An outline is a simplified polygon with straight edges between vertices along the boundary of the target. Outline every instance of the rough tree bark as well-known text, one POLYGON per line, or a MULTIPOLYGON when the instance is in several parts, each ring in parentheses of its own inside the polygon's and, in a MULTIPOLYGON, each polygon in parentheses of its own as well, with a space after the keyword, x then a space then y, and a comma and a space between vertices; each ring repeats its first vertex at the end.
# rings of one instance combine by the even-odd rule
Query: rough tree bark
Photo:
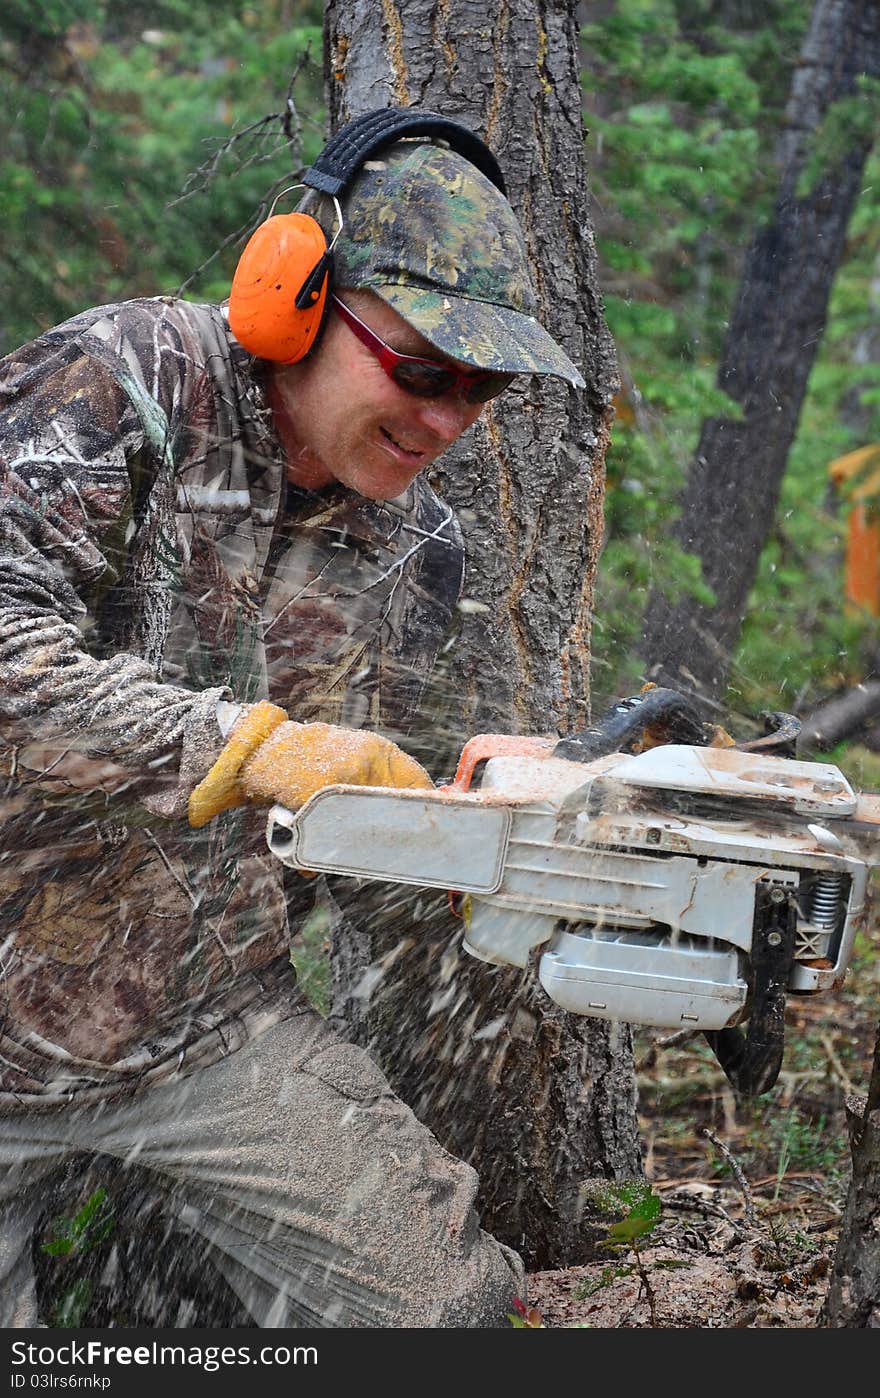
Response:
POLYGON ((748 254, 719 369, 718 383, 742 408, 742 419, 719 417, 705 420, 683 497, 678 536, 684 548, 701 558, 704 578, 716 595, 712 607, 688 597, 676 602, 654 595, 647 608, 642 650, 648 678, 710 698, 721 694, 764 542, 772 522, 809 375, 824 331, 828 298, 873 136, 855 127, 846 149, 830 158, 807 194, 800 189, 816 132, 831 105, 856 94, 859 75, 880 76, 880 6, 876 0, 818 0, 793 81, 777 156, 780 173, 779 192, 770 222, 757 230, 748 254))
POLYGON ((837 1328, 880 1328, 880 1173, 880 1034, 878 1030, 872 1075, 867 1098, 848 1098, 847 1103, 853 1174, 838 1240, 831 1280, 821 1318, 821 1324, 837 1328))
MULTIPOLYGON (((526 233, 545 322, 584 373, 589 388, 579 396, 557 381, 525 381, 488 408, 473 434, 445 457, 431 480, 462 518, 468 553, 467 597, 456 642, 444 658, 445 686, 436 686, 420 735, 434 776, 453 771, 456 751, 474 731, 565 732, 588 718, 589 612, 600 536, 605 452, 617 369, 597 290, 592 232, 588 219, 574 0, 328 0, 325 25, 328 94, 333 126, 366 109, 384 105, 419 105, 456 118, 481 134, 495 150, 526 233)), ((640 1174, 630 1031, 555 1012, 532 975, 486 967, 461 954, 443 901, 400 893, 378 898, 365 919, 363 890, 357 919, 362 931, 335 937, 336 1018, 379 1059, 397 1089, 452 1152, 473 1162, 481 1174, 482 1224, 521 1250, 531 1268, 572 1264, 588 1255, 588 1180, 640 1174)))

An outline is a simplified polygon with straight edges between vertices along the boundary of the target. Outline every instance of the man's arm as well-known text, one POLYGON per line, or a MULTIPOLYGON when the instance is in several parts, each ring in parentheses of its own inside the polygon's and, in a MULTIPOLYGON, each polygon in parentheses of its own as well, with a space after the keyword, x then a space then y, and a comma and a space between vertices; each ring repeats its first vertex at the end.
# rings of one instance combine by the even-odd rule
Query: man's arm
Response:
POLYGON ((162 683, 147 660, 129 652, 103 654, 88 602, 120 575, 136 527, 130 464, 134 459, 157 468, 143 425, 121 385, 109 370, 76 347, 72 337, 48 336, 12 356, 3 363, 0 483, 0 711, 7 746, 17 749, 19 771, 44 771, 47 782, 85 786, 127 782, 146 806, 169 815, 183 811, 190 787, 206 772, 223 741, 215 716, 218 700, 231 698, 227 689, 195 691, 162 683))

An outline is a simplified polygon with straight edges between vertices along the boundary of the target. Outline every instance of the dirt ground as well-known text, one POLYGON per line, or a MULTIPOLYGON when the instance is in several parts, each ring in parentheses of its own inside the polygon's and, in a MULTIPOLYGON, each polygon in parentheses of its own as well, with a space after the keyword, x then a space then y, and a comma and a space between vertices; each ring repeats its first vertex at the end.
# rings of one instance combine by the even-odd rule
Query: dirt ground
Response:
POLYGON ((662 1220, 640 1249, 638 1271, 631 1250, 621 1256, 582 1267, 532 1274, 529 1280, 529 1302, 535 1313, 529 1323, 547 1328, 808 1328, 816 1325, 829 1280, 837 1216, 804 1222, 784 1218, 784 1212, 802 1213, 799 1205, 790 1200, 776 1216, 762 1209, 751 1224, 738 1217, 732 1191, 695 1181, 654 1187, 662 1202, 662 1220))
POLYGON ((636 1045, 645 1176, 661 1204, 657 1223, 632 1246, 610 1251, 591 1265, 531 1274, 528 1297, 531 1313, 518 1323, 549 1328, 805 1328, 816 1327, 828 1287, 850 1170, 844 1098, 867 1091, 880 1008, 880 928, 860 941, 845 987, 838 993, 789 1001, 785 1058, 777 1085, 752 1103, 737 1099, 700 1035, 684 1042, 661 1031, 639 1030, 636 1045))

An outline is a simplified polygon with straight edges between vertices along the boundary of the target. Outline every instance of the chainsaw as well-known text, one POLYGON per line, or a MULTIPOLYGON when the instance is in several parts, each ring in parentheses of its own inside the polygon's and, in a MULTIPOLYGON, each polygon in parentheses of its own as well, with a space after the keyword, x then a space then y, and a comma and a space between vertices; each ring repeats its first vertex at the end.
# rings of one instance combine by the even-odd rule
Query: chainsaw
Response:
POLYGON ((785 996, 810 996, 842 985, 858 929, 867 926, 869 869, 880 864, 880 796, 858 796, 837 766, 795 757, 799 721, 790 714, 766 714, 764 737, 737 744, 723 730, 705 725, 687 699, 675 691, 655 688, 614 704, 601 722, 568 739, 481 734, 465 744, 454 780, 431 791, 337 786, 321 789, 296 813, 277 805, 270 812, 266 833, 270 851, 294 869, 446 889, 464 922, 464 948, 483 962, 525 968, 536 962, 540 984, 553 1002, 574 1014, 704 1034, 732 1085, 746 1097, 771 1089, 783 1062, 785 996))

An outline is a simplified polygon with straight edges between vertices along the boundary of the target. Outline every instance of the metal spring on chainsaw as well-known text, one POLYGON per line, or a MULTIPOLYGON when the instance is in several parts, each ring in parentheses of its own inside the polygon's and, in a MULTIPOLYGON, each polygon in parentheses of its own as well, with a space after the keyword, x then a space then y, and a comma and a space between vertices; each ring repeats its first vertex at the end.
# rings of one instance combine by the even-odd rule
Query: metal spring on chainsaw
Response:
POLYGON ((843 874, 826 873, 817 878, 812 890, 807 911, 808 921, 815 926, 832 931, 837 926, 843 889, 843 874))

